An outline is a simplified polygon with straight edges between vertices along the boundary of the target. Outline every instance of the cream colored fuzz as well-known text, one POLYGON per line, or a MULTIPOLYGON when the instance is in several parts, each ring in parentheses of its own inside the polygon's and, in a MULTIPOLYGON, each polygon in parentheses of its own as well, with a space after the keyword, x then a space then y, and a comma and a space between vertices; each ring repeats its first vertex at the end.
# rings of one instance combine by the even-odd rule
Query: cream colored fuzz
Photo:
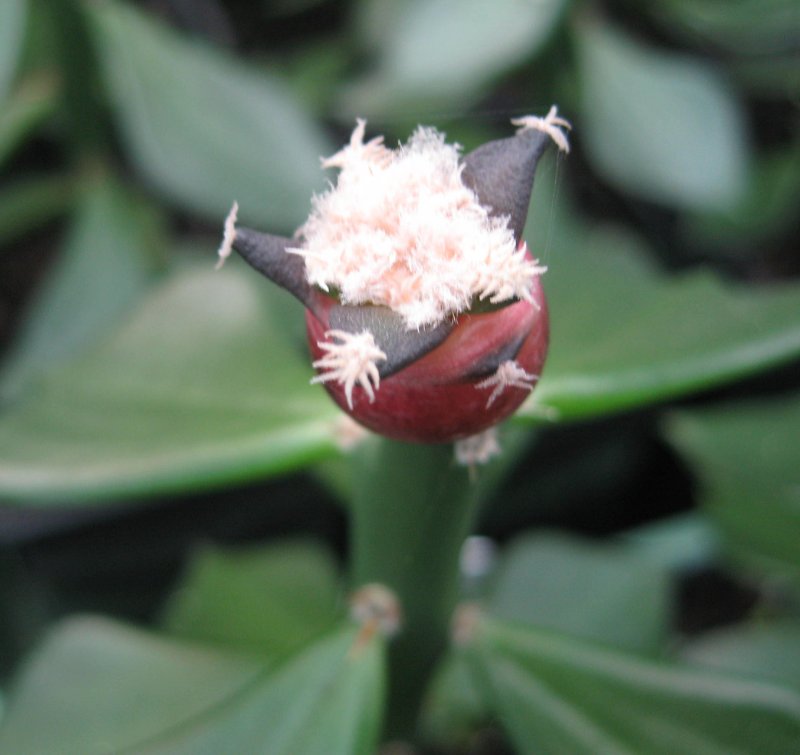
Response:
POLYGON ((488 409, 501 394, 509 387, 514 387, 528 390, 532 390, 534 381, 538 380, 538 376, 527 373, 515 360, 507 360, 500 365, 494 375, 476 384, 477 389, 494 388, 487 401, 486 408, 488 409))
POLYGON ((323 383, 333 380, 344 386, 345 394, 349 408, 353 409, 352 395, 355 385, 359 384, 366 392, 371 402, 375 400, 375 391, 380 386, 380 376, 376 364, 386 360, 386 355, 377 345, 372 334, 368 331, 355 334, 340 330, 329 330, 324 335, 332 341, 320 341, 317 345, 327 353, 319 359, 313 362, 313 367, 322 372, 311 380, 312 384, 323 383))
POLYGON ((545 117, 539 117, 530 115, 516 119, 512 119, 511 123, 520 127, 517 132, 518 134, 530 130, 536 130, 547 134, 554 142, 560 151, 569 153, 570 148, 567 136, 562 129, 571 130, 571 124, 565 119, 558 116, 557 111, 557 106, 553 105, 545 117))
POLYGON ((512 255, 499 255, 478 276, 476 287, 480 292, 478 296, 481 300, 488 299, 493 304, 500 302, 507 301, 516 297, 531 302, 539 310, 539 305, 534 300, 529 286, 532 279, 547 272, 547 268, 528 257, 528 245, 523 243, 512 255))
POLYGON ((337 415, 333 425, 333 434, 335 443, 340 450, 347 452, 352 450, 358 446, 369 437, 370 433, 367 429, 353 420, 348 414, 342 412, 337 415))
POLYGON ((436 324, 469 308, 475 297, 488 298, 494 303, 530 298, 533 281, 544 270, 519 251, 507 217, 494 217, 462 180, 459 146, 445 143, 444 136, 432 128, 418 127, 407 144, 393 150, 385 147, 381 136, 364 143, 365 120, 359 120, 348 145, 322 164, 341 169, 335 187, 314 198, 311 216, 298 233, 299 244, 289 251, 304 257, 308 282, 326 290, 336 288, 344 305, 382 304, 401 314, 409 330, 436 324))
POLYGON ((239 208, 238 204, 235 200, 225 220, 223 238, 218 251, 218 260, 214 269, 220 269, 231 254, 236 234, 236 224, 239 208))
POLYGON ((494 426, 483 432, 458 441, 454 445, 455 460, 459 465, 473 467, 478 464, 484 464, 501 453, 501 449, 498 439, 497 431, 494 426))
MULTIPOLYGON (((397 596, 391 589, 380 583, 369 583, 357 589, 349 598, 350 618, 366 631, 361 640, 369 639, 377 630, 386 638, 396 635, 402 627, 403 619, 403 612, 401 604, 397 596)), ((356 645, 360 644, 357 638, 356 645)))

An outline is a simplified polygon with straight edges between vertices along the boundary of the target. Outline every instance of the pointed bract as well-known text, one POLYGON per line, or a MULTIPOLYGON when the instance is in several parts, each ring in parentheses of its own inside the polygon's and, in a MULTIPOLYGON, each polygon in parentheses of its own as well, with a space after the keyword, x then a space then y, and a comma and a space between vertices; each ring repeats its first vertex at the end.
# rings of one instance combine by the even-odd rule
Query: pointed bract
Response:
POLYGON ((375 342, 387 358, 379 364, 378 369, 381 378, 386 378, 425 355, 443 342, 455 326, 451 319, 446 320, 433 327, 428 327, 409 331, 402 316, 386 307, 380 306, 358 306, 334 305, 329 312, 329 321, 332 328, 355 334, 366 330, 373 334, 375 342))
POLYGON ((481 204, 490 210, 491 214, 498 217, 506 215, 509 219, 508 224, 517 242, 521 239, 527 216, 535 172, 539 160, 551 142, 551 137, 542 131, 528 130, 511 137, 488 142, 463 157, 462 180, 477 196, 481 204))
POLYGON ((263 233, 247 228, 237 227, 232 246, 252 267, 292 294, 307 306, 312 306, 313 291, 306 279, 304 259, 286 252, 293 242, 289 238, 263 233))
MULTIPOLYGON (((331 328, 353 334, 369 331, 374 335, 377 344, 386 355, 386 360, 378 367, 381 378, 390 376, 438 346, 452 330, 453 324, 448 319, 436 326, 410 331, 399 314, 383 306, 333 304, 328 315, 331 328)), ((238 227, 231 245, 250 265, 275 283, 290 292, 319 317, 321 312, 319 295, 307 281, 304 258, 286 251, 294 243, 292 239, 258 232, 251 229, 238 227)))

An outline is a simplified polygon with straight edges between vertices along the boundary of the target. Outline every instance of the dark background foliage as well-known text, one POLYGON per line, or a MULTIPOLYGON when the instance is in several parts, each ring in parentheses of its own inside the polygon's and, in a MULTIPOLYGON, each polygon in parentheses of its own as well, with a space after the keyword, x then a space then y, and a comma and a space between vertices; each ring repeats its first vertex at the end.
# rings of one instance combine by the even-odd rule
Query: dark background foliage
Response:
MULTIPOLYGON (((550 268, 544 280, 553 305, 553 353, 540 388, 505 432, 506 459, 485 473, 478 531, 502 552, 525 532, 561 531, 528 574, 543 573, 577 604, 585 600, 583 586, 564 577, 586 547, 618 547, 643 556, 667 574, 658 652, 736 670, 799 687, 780 667, 787 654, 800 654, 797 580, 800 567, 800 481, 797 470, 800 429, 800 214, 800 18, 792 1, 514 2, 281 0, 274 2, 13 0, 0 7, 0 247, 0 689, 9 689, 22 660, 60 617, 89 611, 151 627, 163 625, 177 581, 204 547, 263 545, 311 535, 348 563, 347 501, 357 483, 335 439, 336 413, 321 391, 307 386, 301 314, 283 295, 262 291, 237 268, 213 278, 211 268, 221 220, 235 197, 248 225, 289 234, 306 216, 311 195, 326 185, 317 160, 346 140, 357 115, 394 145, 420 123, 433 124, 468 149, 510 132, 512 116, 545 112, 554 101, 574 126, 570 156, 547 161, 538 175, 526 237, 550 268)), ((601 619, 588 614, 558 629, 575 633, 601 619)))

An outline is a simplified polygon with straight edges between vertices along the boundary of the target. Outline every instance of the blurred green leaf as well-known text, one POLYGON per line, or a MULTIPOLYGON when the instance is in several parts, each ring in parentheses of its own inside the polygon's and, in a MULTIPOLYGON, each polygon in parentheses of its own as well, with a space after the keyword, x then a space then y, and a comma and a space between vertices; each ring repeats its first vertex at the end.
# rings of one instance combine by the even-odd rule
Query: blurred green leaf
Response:
POLYGON ((33 130, 54 111, 57 97, 57 87, 55 79, 51 76, 40 75, 29 77, 21 82, 0 111, 0 166, 4 163, 29 133, 33 130))
POLYGON ((327 0, 262 0, 262 4, 267 15, 293 15, 302 13, 322 4, 327 0))
POLYGON ((478 726, 490 717, 489 713, 475 681, 474 675, 462 653, 450 653, 440 663, 433 678, 422 713, 421 727, 426 739, 438 745, 444 750, 450 749, 456 751, 461 747, 466 753, 470 739, 478 726))
POLYGON ((76 182, 71 176, 53 175, 37 175, 18 179, 6 185, 0 192, 0 246, 16 239, 63 214, 70 209, 75 200, 76 182))
POLYGON ((486 701, 505 726, 520 753, 562 752, 577 753, 639 753, 671 755, 675 753, 733 753, 796 752, 800 736, 800 695, 786 688, 652 662, 548 632, 483 619, 475 628, 471 646, 466 651, 486 701))
POLYGON ((724 0, 658 0, 650 4, 652 13, 662 22, 681 32, 691 40, 706 45, 711 45, 738 56, 778 53, 795 49, 800 35, 800 14, 797 9, 796 0, 724 0))
POLYGON ((4 0, 0 5, 0 104, 4 101, 15 72, 24 37, 27 11, 27 0, 4 0))
POLYGON ((276 231, 293 230, 308 214, 312 192, 325 184, 318 158, 334 151, 278 78, 251 70, 218 51, 195 41, 188 41, 130 6, 110 1, 86 4, 93 20, 108 90, 129 153, 143 174, 170 199, 185 208, 222 220, 235 198, 239 202, 242 220, 276 231))
POLYGON ((717 559, 719 547, 719 536, 712 522, 700 512, 694 511, 688 514, 681 514, 646 524, 624 533, 619 537, 630 552, 634 552, 648 561, 671 571, 696 569, 708 565, 717 559))
POLYGON ((271 319, 263 297, 270 288, 233 264, 223 271, 185 269, 155 290, 113 336, 84 358, 51 374, 38 392, 0 418, 0 497, 63 504, 70 501, 196 488, 276 473, 336 451, 333 439, 338 411, 322 389, 307 385, 312 369, 282 337, 283 324, 271 319))
POLYGON ((800 395, 789 398, 674 413, 666 425, 667 436, 688 459, 699 476, 702 487, 702 502, 738 554, 755 559, 759 566, 788 572, 800 579, 800 470, 798 464, 798 441, 800 430, 800 395))
POLYGON ((729 66, 731 73, 739 84, 757 96, 765 98, 791 100, 800 97, 800 77, 797 72, 800 68, 800 51, 796 50, 782 55, 759 56, 754 58, 735 59, 730 62, 729 66))
POLYGON ((753 623, 716 630, 691 641, 682 648, 680 654, 683 659, 699 666, 718 671, 734 673, 778 683, 800 690, 800 622, 784 620, 765 623, 753 623))
POLYGON ((0 750, 18 755, 122 752, 177 753, 264 752, 289 755, 372 753, 376 742, 382 702, 382 643, 377 636, 353 650, 355 630, 338 631, 274 671, 265 673, 262 666, 194 646, 168 641, 98 619, 80 619, 61 625, 34 657, 19 680, 0 730, 0 750))
POLYGON ((403 15, 407 10, 407 4, 402 4, 392 0, 358 0, 353 6, 353 28, 359 43, 371 52, 378 52, 386 45, 403 15))
POLYGON ((342 36, 337 36, 322 41, 316 40, 298 47, 290 53, 283 53, 279 59, 272 62, 278 66, 277 73, 283 76, 297 96, 313 110, 315 117, 326 117, 330 114, 332 100, 336 97, 336 91, 351 65, 352 48, 351 43, 342 36))
MULTIPOLYGON (((4 685, 20 662, 20 658, 31 650, 41 634, 52 620, 52 594, 49 586, 35 576, 35 570, 19 551, 5 546, 0 551, 0 645, 0 677, 4 685)), ((0 536, 8 534, 10 528, 7 519, 3 516, 0 536)), ((4 700, 0 695, 0 722, 3 716, 4 700)))
POLYGON ((730 255, 750 249, 754 246, 789 229, 797 219, 797 198, 800 194, 800 140, 790 147, 765 153, 755 166, 752 179, 742 200, 729 210, 722 212, 684 214, 679 221, 684 234, 695 241, 730 255))
POLYGON ((384 642, 378 633, 364 641, 348 628, 325 638, 283 665, 217 715, 193 728, 168 736, 161 747, 152 748, 155 753, 184 753, 188 755, 217 755, 222 752, 264 752, 273 755, 372 755, 376 750, 384 702, 384 642))
POLYGON ((255 683, 263 672, 260 665, 208 651, 196 646, 184 646, 99 618, 82 617, 69 620, 57 626, 39 649, 32 655, 13 688, 6 717, 0 722, 0 751, 17 754, 106 753, 141 744, 155 735, 167 733, 176 724, 188 724, 198 716, 208 717, 218 707, 255 683))
POLYGON ((529 223, 531 248, 542 255, 549 268, 543 279, 549 302, 552 327, 550 352, 540 383, 517 416, 540 421, 555 410, 557 418, 568 419, 604 414, 647 404, 719 385, 788 361, 800 355, 800 288, 797 284, 751 287, 724 282, 706 269, 672 276, 659 271, 647 260, 650 256, 639 240, 624 229, 601 225, 585 228, 578 219, 560 211, 551 222, 529 223))
POLYGON ((618 545, 599 545, 552 533, 540 533, 519 537, 513 542, 500 565, 488 605, 491 614, 505 620, 517 621, 558 630, 569 635, 593 640, 633 651, 656 653, 662 648, 669 624, 671 594, 667 571, 618 545))
POLYGON ((579 24, 577 35, 582 93, 582 108, 579 132, 588 155, 598 170, 609 182, 636 196, 679 207, 727 209, 738 201, 745 189, 748 175, 748 152, 743 115, 738 103, 724 79, 699 58, 682 57, 645 47, 595 19, 588 18, 579 24))
POLYGON ((534 55, 551 34, 566 4, 566 0, 540 0, 536 2, 520 2, 516 0, 496 0, 489 9, 481 0, 416 0, 393 10, 383 3, 362 12, 362 33, 369 39, 380 40, 380 62, 375 74, 358 83, 345 94, 344 109, 350 114, 373 116, 402 115, 407 108, 440 108, 476 98, 492 79, 534 55), (383 26, 382 30, 367 28, 374 25, 383 26))
POLYGON ((166 630, 182 638, 227 646, 232 649, 273 659, 295 652, 330 628, 339 614, 340 584, 335 561, 331 554, 318 545, 310 542, 283 542, 265 547, 233 550, 224 550, 209 546, 201 548, 193 557, 184 576, 166 607, 163 623, 166 630))
MULTIPOLYGON (((155 264, 154 248, 156 243, 155 219, 149 207, 138 204, 127 192, 107 181, 101 181, 86 190, 58 260, 34 299, 0 379, 0 395, 7 399, 18 395, 32 379, 68 357, 72 357, 92 345, 130 310, 152 281, 155 264)), ((36 199, 53 199, 39 195, 36 199)))

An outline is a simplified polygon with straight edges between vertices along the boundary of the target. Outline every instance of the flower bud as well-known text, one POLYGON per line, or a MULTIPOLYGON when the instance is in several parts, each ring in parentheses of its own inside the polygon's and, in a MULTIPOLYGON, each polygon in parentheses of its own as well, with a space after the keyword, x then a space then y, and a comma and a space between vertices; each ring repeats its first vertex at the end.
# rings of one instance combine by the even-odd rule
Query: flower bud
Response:
MULTIPOLYGON (((512 414, 527 397, 543 367, 548 346, 548 317, 544 293, 538 279, 532 287, 532 301, 521 300, 491 312, 459 315, 447 338, 438 346, 396 373, 380 381, 373 391, 354 390, 349 401, 345 383, 330 379, 323 384, 336 403, 356 420, 375 432, 398 440, 435 443, 457 440, 476 434, 496 424, 512 414)), ((331 330, 324 314, 329 300, 319 306, 320 317, 307 310, 306 317, 309 347, 316 364, 324 358, 322 347, 327 341, 326 334, 331 330)))
POLYGON ((521 238, 537 163, 551 139, 563 150, 569 150, 563 128, 570 128, 553 107, 545 118, 529 116, 514 122, 521 127, 515 136, 487 143, 463 157, 433 129, 419 128, 408 143, 393 151, 384 146, 380 137, 364 143, 365 122, 360 119, 348 146, 322 164, 340 169, 337 185, 314 199, 311 216, 292 240, 235 227, 236 204, 227 220, 220 256, 222 262, 235 248, 251 265, 304 302, 309 346, 317 375, 311 382, 322 383, 337 404, 357 421, 375 432, 400 440, 437 443, 463 439, 480 433, 512 414, 532 390, 543 367, 548 345, 548 313, 540 276, 546 269, 538 265, 521 238))

